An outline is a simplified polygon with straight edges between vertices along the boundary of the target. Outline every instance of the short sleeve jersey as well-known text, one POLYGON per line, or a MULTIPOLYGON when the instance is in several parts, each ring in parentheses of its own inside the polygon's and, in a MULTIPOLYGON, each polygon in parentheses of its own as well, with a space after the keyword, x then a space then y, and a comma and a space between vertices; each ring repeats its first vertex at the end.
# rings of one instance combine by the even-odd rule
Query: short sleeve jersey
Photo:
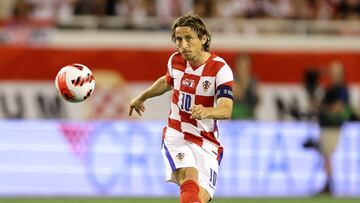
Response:
POLYGON ((190 118, 191 114, 190 109, 195 105, 202 105, 205 107, 215 107, 217 98, 225 96, 232 99, 232 93, 233 75, 231 69, 227 64, 224 59, 212 53, 209 59, 202 65, 198 67, 192 67, 182 56, 179 52, 175 52, 169 59, 167 66, 166 83, 173 87, 173 91, 171 101, 171 105, 167 129, 177 136, 182 136, 187 140, 201 146, 204 141, 209 141, 215 145, 220 146, 218 135, 217 121, 213 119, 205 119, 199 120, 190 118), (225 94, 221 94, 219 90, 228 92, 225 94))

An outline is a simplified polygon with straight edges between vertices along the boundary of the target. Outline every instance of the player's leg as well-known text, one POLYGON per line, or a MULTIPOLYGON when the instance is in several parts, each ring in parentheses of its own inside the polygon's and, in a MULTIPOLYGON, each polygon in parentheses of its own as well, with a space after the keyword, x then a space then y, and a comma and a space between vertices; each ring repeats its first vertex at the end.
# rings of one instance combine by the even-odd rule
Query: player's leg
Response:
POLYGON ((192 167, 188 167, 184 168, 179 168, 175 171, 173 172, 173 176, 178 184, 180 185, 180 203, 183 203, 198 202, 200 203, 199 195, 200 187, 199 189, 198 180, 198 173, 196 168, 192 167))
POLYGON ((199 196, 199 191, 200 189, 198 183, 198 175, 196 167, 195 158, 191 148, 190 147, 188 142, 181 138, 175 137, 165 137, 162 150, 167 170, 167 181, 173 182, 177 183, 180 187, 180 202, 183 203, 196 202, 200 203, 199 196))
POLYGON ((190 143, 181 138, 168 136, 164 140, 162 151, 166 168, 166 180, 169 182, 175 182, 180 186, 180 190, 182 189, 190 192, 192 197, 197 197, 201 199, 201 202, 209 202, 214 193, 218 167, 218 161, 207 152, 205 152, 202 148, 195 144, 190 143))
POLYGON ((211 196, 209 194, 204 188, 200 186, 199 196, 199 200, 200 198, 201 202, 206 203, 210 201, 211 200, 211 196))
POLYGON ((194 190, 197 192, 199 200, 203 203, 205 203, 209 202, 211 197, 210 196, 206 190, 203 187, 199 186, 198 179, 198 172, 196 168, 190 167, 188 168, 181 168, 176 170, 173 174, 181 188, 181 192, 183 192, 184 188, 185 190, 188 184, 192 182, 193 184, 196 183, 198 189, 194 190))
POLYGON ((199 196, 202 201, 205 202, 209 202, 213 197, 215 192, 218 174, 219 163, 217 159, 217 153, 216 155, 217 148, 203 149, 194 144, 192 147, 196 161, 196 167, 198 171, 198 180, 200 188, 199 196), (209 152, 210 149, 210 154, 209 152))

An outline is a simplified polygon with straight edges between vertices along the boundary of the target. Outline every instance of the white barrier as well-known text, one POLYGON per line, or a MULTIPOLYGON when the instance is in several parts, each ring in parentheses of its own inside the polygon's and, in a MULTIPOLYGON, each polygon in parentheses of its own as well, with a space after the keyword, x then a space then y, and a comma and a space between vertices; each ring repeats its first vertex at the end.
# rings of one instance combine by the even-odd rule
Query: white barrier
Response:
MULTIPOLYGON (((318 51, 327 51, 331 50, 336 51, 360 51, 360 43, 356 36, 332 36, 328 35, 314 36, 310 36, 276 35, 268 35, 264 36, 251 33, 247 35, 240 35, 237 33, 229 33, 227 34, 213 34, 212 46, 214 49, 225 50, 248 51, 287 51, 291 50, 296 51, 307 51, 311 52, 318 51)), ((108 48, 119 47, 149 49, 149 50, 158 49, 176 49, 176 47, 171 40, 170 32, 148 32, 107 31, 96 31, 88 30, 85 32, 81 30, 79 31, 69 30, 71 31, 57 31, 49 38, 49 45, 56 47, 85 47, 108 48)))
MULTIPOLYGON (((76 122, 54 120, 50 121, 32 121, 9 120, 0 122, 0 196, 25 196, 29 195, 42 196, 55 195, 78 196, 95 196, 99 195, 118 196, 178 196, 178 187, 164 182, 164 166, 160 151, 162 122, 108 121, 76 122)), ((218 184, 216 196, 308 196, 319 190, 324 182, 324 173, 321 166, 322 162, 318 154, 313 150, 304 149, 301 144, 309 137, 317 138, 319 129, 317 125, 312 123, 275 123, 253 122, 222 122, 220 126, 221 130, 221 139, 225 147, 224 158, 220 168, 218 184)), ((342 130, 341 140, 334 156, 335 190, 337 196, 360 196, 360 156, 358 152, 360 145, 360 124, 345 124, 342 130)))

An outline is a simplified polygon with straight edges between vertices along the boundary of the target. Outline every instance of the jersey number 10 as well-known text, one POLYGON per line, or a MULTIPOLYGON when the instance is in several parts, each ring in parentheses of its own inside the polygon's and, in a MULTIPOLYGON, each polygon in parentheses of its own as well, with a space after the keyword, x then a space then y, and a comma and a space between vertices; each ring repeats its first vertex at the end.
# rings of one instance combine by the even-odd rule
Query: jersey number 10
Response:
POLYGON ((210 177, 209 181, 212 185, 214 188, 216 186, 217 176, 217 175, 216 171, 215 171, 210 168, 210 177))
POLYGON ((191 103, 191 95, 185 93, 181 93, 182 95, 180 108, 183 110, 188 111, 190 111, 191 103))

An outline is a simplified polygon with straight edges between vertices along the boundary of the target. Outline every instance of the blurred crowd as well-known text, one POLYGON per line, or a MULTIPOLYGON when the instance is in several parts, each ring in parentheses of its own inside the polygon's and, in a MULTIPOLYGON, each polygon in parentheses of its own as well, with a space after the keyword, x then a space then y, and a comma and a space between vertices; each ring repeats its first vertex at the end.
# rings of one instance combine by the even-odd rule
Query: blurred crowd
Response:
POLYGON ((145 21, 149 18, 155 18, 160 23, 167 23, 172 21, 176 17, 186 13, 193 12, 203 17, 212 18, 232 18, 249 19, 260 18, 273 19, 328 20, 360 20, 360 0, 0 0, 0 19, 3 21, 16 17, 26 17, 37 20, 45 20, 54 22, 70 20, 75 16, 88 15, 100 17, 107 16, 116 16, 123 17, 130 20, 134 24, 145 21))
POLYGON ((259 34, 293 34, 308 35, 315 34, 344 36, 353 35, 360 35, 360 0, 0 0, 0 43, 17 44, 22 44, 30 42, 34 44, 45 43, 51 35, 51 29, 79 29, 96 30, 100 29, 123 30, 169 30, 174 19, 184 14, 194 13, 204 18, 212 32, 248 34, 252 36, 259 34))

